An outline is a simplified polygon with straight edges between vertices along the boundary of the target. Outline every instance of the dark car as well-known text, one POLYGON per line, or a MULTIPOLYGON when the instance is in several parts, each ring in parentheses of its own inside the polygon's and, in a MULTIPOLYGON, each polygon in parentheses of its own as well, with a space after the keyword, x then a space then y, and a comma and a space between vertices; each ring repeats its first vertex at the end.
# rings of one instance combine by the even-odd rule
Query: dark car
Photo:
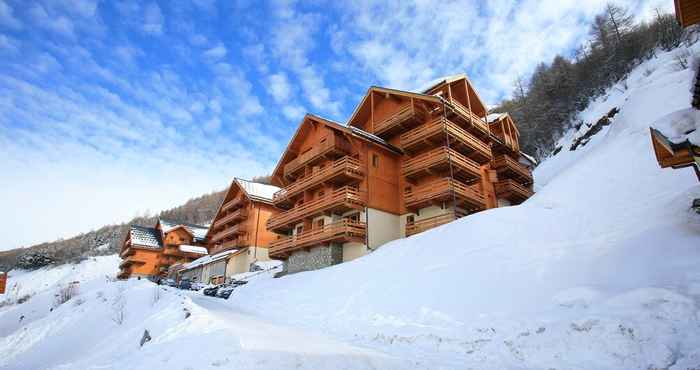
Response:
POLYGON ((215 286, 213 287, 206 288, 203 290, 203 294, 209 296, 216 296, 216 294, 219 288, 219 286, 215 286))
POLYGON ((181 280, 178 286, 179 289, 188 290, 190 290, 192 285, 191 281, 187 280, 181 280))
POLYGON ((233 291, 233 290, 238 286, 230 283, 226 283, 219 286, 217 291, 216 294, 217 297, 227 299, 229 298, 233 291))

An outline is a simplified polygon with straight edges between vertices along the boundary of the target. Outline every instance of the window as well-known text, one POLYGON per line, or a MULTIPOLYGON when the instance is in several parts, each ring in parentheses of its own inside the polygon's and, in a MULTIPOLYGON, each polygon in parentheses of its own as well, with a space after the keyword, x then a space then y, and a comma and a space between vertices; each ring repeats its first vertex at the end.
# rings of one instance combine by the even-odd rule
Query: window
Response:
POLYGON ((324 196, 325 195, 325 191, 322 190, 318 192, 317 195, 320 198, 324 196))
POLYGON ((404 193, 411 193, 412 191, 412 187, 410 186, 406 186, 404 189, 404 193))
POLYGON ((296 230, 296 234, 298 235, 302 233, 303 231, 303 226, 297 226, 296 230))
POLYGON ((317 228, 323 228, 323 227, 325 223, 325 219, 321 218, 322 219, 317 220, 317 228))
POLYGON ((346 218, 351 221, 355 222, 359 222, 360 220, 360 214, 358 213, 354 213, 352 214, 347 216, 346 218))
POLYGON ((406 222, 408 224, 413 224, 415 221, 415 219, 413 215, 409 215, 408 217, 407 215, 406 222))
POLYGON ((372 156, 372 166, 376 168, 380 167, 379 166, 379 155, 373 153, 372 156))

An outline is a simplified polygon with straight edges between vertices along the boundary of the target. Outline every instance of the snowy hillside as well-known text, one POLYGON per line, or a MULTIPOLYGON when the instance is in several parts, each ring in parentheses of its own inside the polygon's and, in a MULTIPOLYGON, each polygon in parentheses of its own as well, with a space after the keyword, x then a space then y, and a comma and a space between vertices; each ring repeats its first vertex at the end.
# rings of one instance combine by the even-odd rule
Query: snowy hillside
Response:
MULTIPOLYGON (((0 368, 99 368, 103 369, 172 368, 320 369, 327 368, 466 369, 700 369, 700 216, 688 209, 693 198, 700 197, 700 187, 691 170, 661 170, 652 154, 648 129, 690 108, 691 69, 680 70, 671 51, 638 66, 627 80, 590 105, 579 118, 592 124, 615 107, 620 109, 613 119, 584 146, 570 152, 571 143, 587 129, 586 125, 561 140, 563 151, 543 162, 535 172, 537 194, 521 206, 489 210, 401 241, 396 241, 363 258, 326 269, 273 279, 269 273, 256 276, 226 301, 153 285, 144 281, 110 282, 100 277, 81 285, 79 296, 48 312, 55 289, 45 289, 23 304, 0 308, 0 368), (144 328, 154 339, 139 348, 144 328), (19 323, 19 317, 35 311, 40 313, 19 323), (121 311, 125 318, 120 325, 115 319, 121 311)), ((700 45, 695 44, 690 52, 700 56, 700 45)))

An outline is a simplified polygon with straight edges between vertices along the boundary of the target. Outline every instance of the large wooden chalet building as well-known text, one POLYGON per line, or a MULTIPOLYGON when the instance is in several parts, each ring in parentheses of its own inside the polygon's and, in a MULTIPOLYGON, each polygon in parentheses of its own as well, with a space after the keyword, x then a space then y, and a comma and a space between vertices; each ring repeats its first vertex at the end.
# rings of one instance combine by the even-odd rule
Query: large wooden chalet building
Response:
POLYGON ((268 248, 270 244, 278 236, 266 229, 266 223, 271 216, 279 212, 272 202, 273 194, 281 189, 277 187, 236 178, 232 182, 207 233, 209 256, 203 257, 185 265, 179 273, 182 278, 206 283, 213 282, 217 283, 232 275, 250 271, 251 265, 260 261, 269 261, 268 248))
POLYGON ((359 257, 389 241, 418 233, 475 212, 504 205, 519 204, 532 195, 532 176, 530 170, 522 164, 516 125, 508 114, 488 115, 486 106, 465 75, 458 75, 443 79, 421 93, 416 93, 372 86, 345 125, 310 114, 305 116, 272 174, 272 183, 282 188, 273 195, 272 202, 283 211, 271 216, 267 222, 267 229, 281 236, 270 245, 269 257, 285 260, 286 271, 290 273, 324 267, 359 257))
POLYGON ((147 227, 135 225, 131 226, 122 246, 120 254, 122 261, 118 278, 125 279, 132 277, 146 277, 165 276, 168 270, 172 265, 190 262, 207 254, 206 239, 207 227, 199 225, 178 223, 160 219, 154 227, 147 227))

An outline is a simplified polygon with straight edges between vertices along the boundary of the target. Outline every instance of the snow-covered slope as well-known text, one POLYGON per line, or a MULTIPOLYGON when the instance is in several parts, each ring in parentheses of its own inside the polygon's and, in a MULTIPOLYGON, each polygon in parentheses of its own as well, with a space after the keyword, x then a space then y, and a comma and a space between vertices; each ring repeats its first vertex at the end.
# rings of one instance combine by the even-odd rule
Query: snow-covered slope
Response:
MULTIPOLYGON (((677 369, 700 368, 700 216, 689 210, 690 200, 700 196, 700 186, 690 170, 663 170, 658 168, 651 149, 648 127, 671 119, 690 107, 691 70, 680 70, 671 51, 638 66, 625 83, 614 87, 582 113, 580 119, 592 123, 615 107, 621 109, 612 122, 576 151, 567 150, 578 132, 562 138, 563 151, 542 163, 535 173, 538 193, 523 205, 483 212, 404 240, 394 241, 366 257, 330 268, 273 279, 269 273, 257 275, 227 301, 150 285, 146 282, 113 283, 98 279, 81 287, 82 305, 69 302, 25 324, 9 325, 23 312, 36 309, 42 292, 25 304, 0 310, 0 327, 7 328, 0 342, 0 368, 244 368, 267 369, 299 368, 504 369, 677 369), (126 297, 124 324, 118 325, 112 319, 118 297, 126 297), (154 339, 139 350, 138 341, 146 327, 154 339), (153 302, 157 290, 162 297, 153 302)), ((700 48, 696 43, 690 51, 698 56, 700 48)))

